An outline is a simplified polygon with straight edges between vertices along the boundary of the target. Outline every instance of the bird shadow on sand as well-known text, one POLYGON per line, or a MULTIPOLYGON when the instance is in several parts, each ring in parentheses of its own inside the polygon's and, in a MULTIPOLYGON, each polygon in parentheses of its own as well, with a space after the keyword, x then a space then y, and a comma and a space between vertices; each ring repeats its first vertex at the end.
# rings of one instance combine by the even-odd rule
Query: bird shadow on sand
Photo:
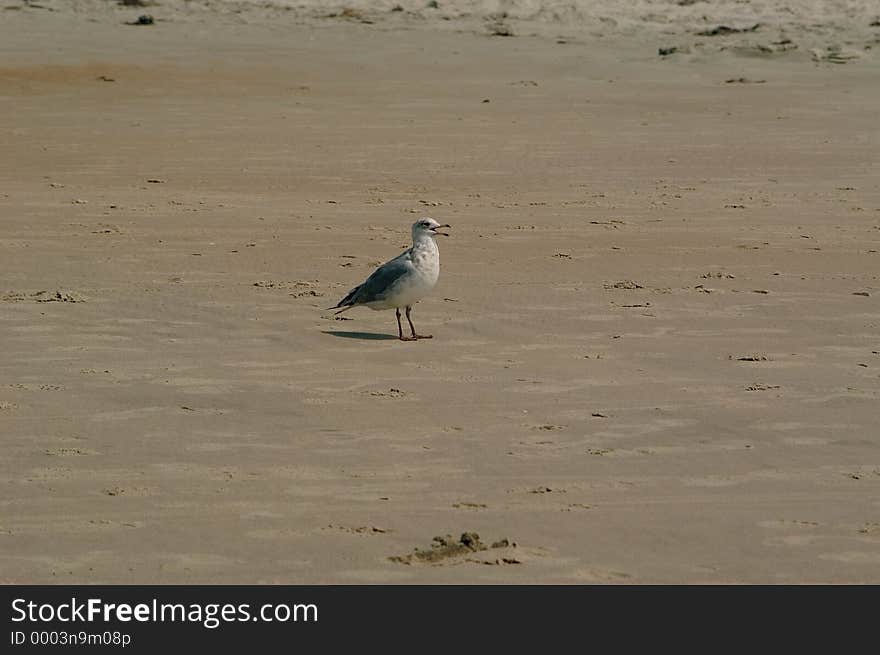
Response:
POLYGON ((347 331, 328 331, 326 330, 322 333, 338 337, 351 339, 370 340, 397 340, 398 337, 390 334, 363 332, 347 331))

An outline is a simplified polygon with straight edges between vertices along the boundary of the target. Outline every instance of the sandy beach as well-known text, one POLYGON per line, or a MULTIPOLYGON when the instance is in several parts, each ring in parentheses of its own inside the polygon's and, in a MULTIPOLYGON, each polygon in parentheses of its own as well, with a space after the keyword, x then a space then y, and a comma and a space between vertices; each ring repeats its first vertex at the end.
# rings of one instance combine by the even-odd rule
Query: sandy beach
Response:
POLYGON ((0 21, 0 583, 626 583, 880 583, 880 20, 865 2, 660 2, 424 2, 176 2, 129 6, 107 1, 6 0, 0 21), (380 264, 410 245, 410 224, 423 215, 454 226, 442 241, 439 286, 413 310, 413 321, 434 339, 399 343, 393 311, 325 311, 380 264))

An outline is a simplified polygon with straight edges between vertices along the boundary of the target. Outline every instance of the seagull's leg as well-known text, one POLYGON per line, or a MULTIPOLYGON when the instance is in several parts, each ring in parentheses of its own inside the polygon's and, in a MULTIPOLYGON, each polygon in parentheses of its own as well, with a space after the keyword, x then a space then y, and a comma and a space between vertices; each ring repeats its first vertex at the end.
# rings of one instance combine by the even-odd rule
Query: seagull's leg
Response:
POLYGON ((411 310, 411 306, 406 306, 406 316, 410 326, 412 334, 412 339, 428 339, 432 338, 432 335, 420 335, 416 333, 415 329, 410 317, 411 310))
POLYGON ((416 339, 415 335, 414 337, 404 337, 401 322, 401 315, 399 309, 400 308, 396 308, 396 316, 398 325, 399 335, 399 339, 402 341, 411 341, 416 339))

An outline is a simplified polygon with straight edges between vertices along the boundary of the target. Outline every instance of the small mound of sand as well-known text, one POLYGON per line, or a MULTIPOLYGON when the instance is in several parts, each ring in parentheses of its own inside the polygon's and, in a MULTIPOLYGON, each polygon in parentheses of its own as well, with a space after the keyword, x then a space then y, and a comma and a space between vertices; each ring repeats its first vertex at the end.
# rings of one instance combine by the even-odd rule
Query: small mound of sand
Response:
POLYGON ((85 302, 85 298, 81 295, 75 292, 49 291, 44 290, 32 293, 22 292, 10 292, 3 294, 0 298, 3 302, 61 302, 76 303, 85 302))
POLYGON ((451 535, 433 537, 430 549, 416 549, 413 553, 406 555, 389 557, 389 561, 410 565, 414 563, 421 563, 436 564, 452 558, 456 558, 487 550, 507 548, 515 545, 505 538, 495 542, 488 546, 481 542, 479 535, 474 532, 464 532, 456 542, 451 535))

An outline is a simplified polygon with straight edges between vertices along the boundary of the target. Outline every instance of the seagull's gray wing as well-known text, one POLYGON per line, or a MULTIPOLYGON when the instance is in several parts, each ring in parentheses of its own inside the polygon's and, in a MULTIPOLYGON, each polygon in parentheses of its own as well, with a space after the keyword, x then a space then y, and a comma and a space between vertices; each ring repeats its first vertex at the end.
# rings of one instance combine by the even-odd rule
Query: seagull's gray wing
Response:
POLYGON ((375 270, 360 287, 354 299, 355 304, 363 304, 383 300, 391 294, 402 278, 411 272, 411 267, 409 263, 409 253, 406 252, 382 265, 375 270))
POLYGON ((400 255, 378 267, 362 284, 350 290, 346 296, 335 306, 329 309, 347 308, 376 301, 384 300, 393 290, 403 277, 410 272, 410 252, 406 251, 400 255))

